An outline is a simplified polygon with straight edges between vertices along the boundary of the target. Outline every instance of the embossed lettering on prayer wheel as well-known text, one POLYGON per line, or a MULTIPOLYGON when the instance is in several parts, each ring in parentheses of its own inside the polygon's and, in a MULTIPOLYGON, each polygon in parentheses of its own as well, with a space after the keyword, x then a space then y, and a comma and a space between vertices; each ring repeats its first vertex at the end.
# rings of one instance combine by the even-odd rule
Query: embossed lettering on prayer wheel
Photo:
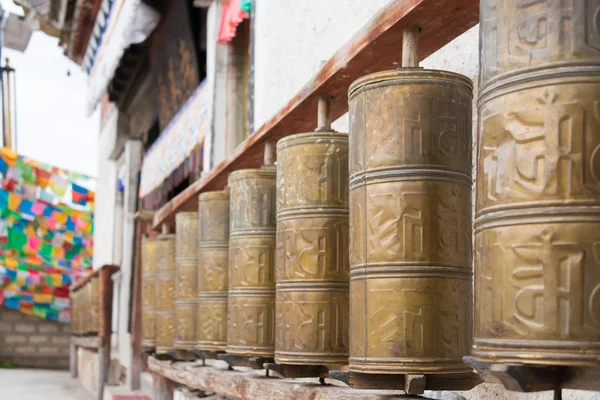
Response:
POLYGON ((156 275, 157 251, 158 239, 144 238, 142 242, 142 296, 141 300, 142 304, 142 346, 153 348, 155 346, 156 332, 156 275))
POLYGON ((471 123, 472 83, 468 78, 449 72, 407 68, 368 75, 354 82, 349 89, 350 141, 350 371, 362 373, 404 374, 409 373, 432 374, 470 372, 461 360, 469 351, 471 340, 472 269, 471 250, 471 123))
POLYGON ((234 355, 273 357, 274 351, 275 319, 275 252, 276 218, 275 202, 276 198, 276 168, 266 166, 261 169, 240 170, 232 173, 229 178, 231 196, 230 229, 228 325, 227 332, 227 352, 234 355))
POLYGON ((181 212, 176 215, 176 261, 175 310, 175 335, 174 348, 188 350, 195 347, 196 340, 197 296, 198 240, 199 235, 198 224, 198 212, 181 212))
POLYGON ((573 366, 598 366, 600 358, 600 217, 597 211, 600 201, 600 118, 598 103, 600 88, 600 38, 596 29, 600 1, 564 2, 522 2, 510 0, 495 5, 481 2, 482 55, 481 92, 478 106, 479 120, 478 167, 475 233, 475 311, 473 356, 480 361, 573 366))
POLYGON ((198 290, 198 298, 196 340, 196 348, 205 351, 225 351, 227 341, 227 323, 229 236, 229 224, 230 198, 229 191, 215 191, 201 194, 199 198, 199 227, 198 276, 197 280, 198 290))
POLYGON ((158 237, 157 250, 156 311, 156 354, 165 354, 174 350, 175 322, 175 289, 176 277, 175 246, 176 242, 174 234, 163 234, 158 237))
POLYGON ((348 358, 348 291, 349 281, 348 258, 348 135, 336 132, 317 132, 290 136, 277 142, 277 251, 276 274, 276 329, 275 360, 282 364, 315 365, 347 364, 348 358))

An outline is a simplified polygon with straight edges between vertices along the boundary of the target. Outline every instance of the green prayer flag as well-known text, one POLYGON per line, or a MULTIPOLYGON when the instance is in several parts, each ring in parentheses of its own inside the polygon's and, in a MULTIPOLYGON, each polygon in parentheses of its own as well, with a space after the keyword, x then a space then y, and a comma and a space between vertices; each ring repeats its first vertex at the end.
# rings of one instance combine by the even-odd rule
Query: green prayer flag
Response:
POLYGON ((27 245, 28 241, 27 235, 20 230, 8 226, 8 234, 7 247, 14 249, 21 250, 27 245))
POLYGON ((252 2, 252 0, 241 0, 240 5, 240 10, 246 11, 249 14, 251 14, 252 2))
POLYGON ((41 307, 36 305, 36 306, 33 307, 33 315, 41 318, 46 318, 48 312, 48 308, 44 307, 41 307))
POLYGON ((47 259, 51 258, 52 254, 52 247, 53 247, 50 243, 44 242, 43 242, 41 246, 40 254, 45 258, 47 259))

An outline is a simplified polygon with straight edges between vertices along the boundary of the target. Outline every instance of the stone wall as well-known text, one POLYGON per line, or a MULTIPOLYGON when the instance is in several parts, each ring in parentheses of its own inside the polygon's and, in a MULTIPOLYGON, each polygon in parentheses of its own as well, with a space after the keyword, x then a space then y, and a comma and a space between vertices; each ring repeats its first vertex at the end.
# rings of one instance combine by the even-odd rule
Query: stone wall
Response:
POLYGON ((68 331, 69 326, 23 314, 17 311, 0 308, 0 362, 10 361, 15 367, 25 368, 68 369, 69 365, 69 349, 70 337, 68 331))

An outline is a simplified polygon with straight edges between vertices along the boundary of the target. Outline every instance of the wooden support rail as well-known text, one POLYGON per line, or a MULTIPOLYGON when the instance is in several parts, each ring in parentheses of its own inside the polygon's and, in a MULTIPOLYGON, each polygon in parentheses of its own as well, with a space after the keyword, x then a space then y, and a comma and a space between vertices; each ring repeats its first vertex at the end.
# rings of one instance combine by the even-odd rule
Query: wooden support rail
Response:
POLYGON ((157 231, 164 222, 173 226, 176 213, 182 211, 195 211, 197 207, 197 196, 201 191, 222 189, 226 185, 229 172, 239 169, 259 167, 263 159, 264 143, 269 140, 275 141, 287 135, 314 130, 316 126, 317 104, 320 96, 331 96, 331 115, 334 120, 348 111, 347 92, 349 85, 356 79, 369 73, 397 68, 402 60, 402 38, 404 29, 420 27, 418 55, 420 61, 478 23, 479 17, 479 0, 398 0, 391 3, 379 12, 324 64, 320 71, 274 116, 236 148, 234 152, 205 176, 195 182, 156 212, 151 226, 157 231))
POLYGON ((371 400, 414 399, 427 400, 420 396, 407 396, 398 391, 372 390, 360 390, 329 384, 321 385, 317 383, 291 379, 269 378, 255 370, 243 371, 227 370, 225 366, 221 368, 189 362, 180 362, 160 361, 152 357, 148 357, 148 368, 163 377, 191 388, 222 395, 232 399, 249 400, 261 399, 280 400, 308 399, 317 400, 371 400))

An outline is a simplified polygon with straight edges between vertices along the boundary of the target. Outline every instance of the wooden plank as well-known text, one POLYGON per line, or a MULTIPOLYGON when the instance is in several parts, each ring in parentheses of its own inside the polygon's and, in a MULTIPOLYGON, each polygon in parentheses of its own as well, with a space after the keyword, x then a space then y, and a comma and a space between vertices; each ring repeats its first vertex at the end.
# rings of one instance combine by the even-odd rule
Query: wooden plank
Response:
POLYGON ((398 391, 394 392, 382 390, 373 391, 369 390, 358 390, 332 384, 321 385, 317 383, 290 379, 268 378, 256 371, 239 371, 222 369, 212 366, 203 366, 197 363, 159 361, 149 356, 148 363, 150 371, 169 380, 197 389, 222 395, 232 399, 249 400, 261 399, 280 400, 310 399, 315 400, 368 400, 417 399, 424 400, 424 397, 416 396, 407 396, 398 391))
POLYGON ((71 342, 72 346, 77 347, 81 347, 91 349, 99 349, 102 345, 102 339, 98 336, 71 336, 71 342))
POLYGON ((422 60, 479 22, 479 0, 398 0, 392 2, 378 13, 323 65, 321 69, 280 111, 237 147, 233 154, 158 210, 153 219, 153 229, 159 229, 162 223, 174 226, 175 213, 182 211, 195 211, 197 207, 197 197, 200 192, 221 189, 226 185, 229 172, 239 169, 259 167, 262 161, 264 144, 267 140, 277 140, 287 135, 315 130, 316 122, 318 97, 322 95, 332 96, 331 108, 332 118, 336 119, 348 111, 347 92, 349 85, 355 80, 369 73, 397 68, 401 61, 402 33, 407 28, 420 28, 418 57, 422 60))

